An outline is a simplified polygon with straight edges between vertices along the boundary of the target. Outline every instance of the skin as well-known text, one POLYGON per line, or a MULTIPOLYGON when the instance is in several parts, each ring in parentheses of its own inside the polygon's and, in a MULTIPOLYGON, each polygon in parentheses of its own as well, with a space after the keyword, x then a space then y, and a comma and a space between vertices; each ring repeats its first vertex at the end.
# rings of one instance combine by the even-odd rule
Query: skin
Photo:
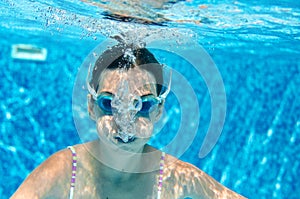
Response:
MULTIPOLYGON (((138 137, 135 141, 128 143, 121 143, 108 133, 114 133, 114 126, 112 125, 110 130, 105 132, 100 128, 102 123, 113 124, 113 117, 103 114, 100 109, 96 106, 93 98, 88 95, 90 117, 95 120, 98 132, 99 140, 74 146, 77 154, 78 160, 74 198, 124 199, 141 198, 149 199, 156 198, 157 193, 158 175, 158 170, 154 169, 144 172, 133 172, 150 165, 157 165, 158 168, 161 152, 146 144, 151 135, 138 137), (148 163, 143 157, 144 153, 157 152, 148 163), (108 161, 110 166, 105 165, 108 161)), ((240 199, 244 198, 225 187, 196 167, 188 163, 179 160, 169 155, 166 155, 163 173, 162 199, 179 199, 187 197, 191 197, 195 199, 229 198, 240 199)), ((72 155, 70 150, 66 149, 54 154, 43 163, 30 174, 18 189, 12 197, 12 199, 19 198, 68 198, 69 194, 72 165, 72 155)), ((151 84, 145 84, 145 82, 151 83, 155 82, 154 76, 145 70, 136 67, 128 71, 127 77, 129 84, 130 92, 141 96, 151 94, 156 96, 156 88, 151 84)), ((102 73, 99 83, 99 93, 103 92, 116 93, 117 87, 124 75, 115 70, 107 70, 102 73)), ((137 129, 143 131, 143 124, 151 125, 160 117, 163 107, 163 103, 154 114, 155 121, 144 118, 139 118, 135 121, 137 125, 137 129)))

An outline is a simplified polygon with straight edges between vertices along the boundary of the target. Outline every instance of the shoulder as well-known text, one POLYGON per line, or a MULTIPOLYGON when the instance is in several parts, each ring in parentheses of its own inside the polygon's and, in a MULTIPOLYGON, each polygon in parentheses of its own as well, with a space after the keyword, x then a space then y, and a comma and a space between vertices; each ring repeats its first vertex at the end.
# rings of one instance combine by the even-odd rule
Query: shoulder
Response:
POLYGON ((72 153, 68 148, 63 150, 59 151, 52 155, 39 166, 28 176, 15 193, 11 198, 41 198, 50 196, 54 196, 53 193, 63 195, 65 195, 65 191, 69 189, 69 182, 71 178, 72 162, 72 153))
POLYGON ((217 199, 218 198, 231 198, 240 199, 245 198, 230 190, 218 182, 206 173, 190 163, 184 162, 173 157, 168 155, 166 158, 166 166, 164 170, 164 180, 163 187, 169 191, 165 194, 173 195, 173 198, 178 198, 191 197, 196 199, 201 198, 217 199), (167 193, 171 191, 173 193, 167 193))

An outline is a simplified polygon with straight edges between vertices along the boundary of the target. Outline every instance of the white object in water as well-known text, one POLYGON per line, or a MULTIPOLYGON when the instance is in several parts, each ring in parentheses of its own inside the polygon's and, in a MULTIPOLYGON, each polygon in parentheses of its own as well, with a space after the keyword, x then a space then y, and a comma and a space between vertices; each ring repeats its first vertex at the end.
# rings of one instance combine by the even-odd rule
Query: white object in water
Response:
POLYGON ((47 57, 47 50, 46 48, 42 48, 34 45, 26 44, 15 44, 13 45, 12 46, 11 57, 15 59, 29 60, 38 61, 45 61, 47 57))

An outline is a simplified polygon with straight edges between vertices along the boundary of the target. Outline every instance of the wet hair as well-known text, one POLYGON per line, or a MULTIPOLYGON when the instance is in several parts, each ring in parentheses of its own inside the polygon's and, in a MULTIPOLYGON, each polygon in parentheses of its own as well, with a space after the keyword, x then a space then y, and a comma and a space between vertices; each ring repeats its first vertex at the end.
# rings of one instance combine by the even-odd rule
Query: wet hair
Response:
POLYGON ((125 55, 125 49, 122 45, 117 45, 107 50, 101 55, 100 55, 95 64, 94 68, 92 72, 92 78, 90 82, 91 87, 97 92, 99 84, 99 80, 102 72, 106 69, 123 69, 127 70, 136 66, 136 65, 154 75, 156 81, 156 85, 157 95, 161 94, 162 89, 163 77, 163 71, 162 67, 151 52, 145 48, 140 48, 132 50, 132 54, 136 57, 133 59, 125 55))

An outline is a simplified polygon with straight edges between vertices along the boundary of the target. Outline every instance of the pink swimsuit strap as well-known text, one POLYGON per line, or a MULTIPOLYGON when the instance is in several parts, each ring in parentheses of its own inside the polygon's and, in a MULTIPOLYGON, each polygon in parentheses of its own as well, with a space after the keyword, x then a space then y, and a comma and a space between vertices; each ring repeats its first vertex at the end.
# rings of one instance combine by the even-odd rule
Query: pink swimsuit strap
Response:
POLYGON ((73 199, 74 190, 76 178, 77 161, 77 157, 75 149, 73 146, 68 146, 68 149, 70 149, 72 153, 72 172, 71 185, 70 190, 69 199, 73 199))

